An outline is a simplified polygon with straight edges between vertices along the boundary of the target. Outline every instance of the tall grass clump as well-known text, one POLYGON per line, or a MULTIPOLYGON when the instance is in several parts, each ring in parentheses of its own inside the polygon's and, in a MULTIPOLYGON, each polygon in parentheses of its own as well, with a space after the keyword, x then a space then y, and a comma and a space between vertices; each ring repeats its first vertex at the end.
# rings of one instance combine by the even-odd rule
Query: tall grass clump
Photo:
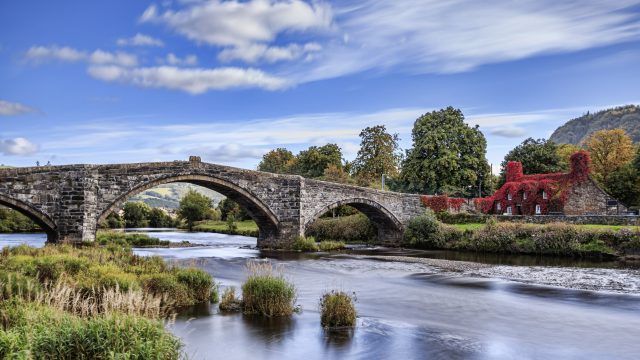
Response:
POLYGON ((321 251, 328 251, 341 250, 346 248, 346 246, 344 242, 340 241, 337 241, 325 240, 320 242, 318 246, 321 251))
POLYGON ((270 262, 258 262, 252 261, 247 263, 248 278, 242 286, 243 311, 247 314, 257 314, 270 317, 275 316, 289 316, 295 311, 296 291, 295 286, 285 279, 281 268, 274 268, 270 262))
POLYGON ((299 236, 291 246, 292 251, 293 250, 307 252, 315 252, 319 250, 318 246, 316 243, 315 238, 311 237, 309 237, 299 236))
POLYGON ((222 295, 221 300, 218 308, 222 311, 231 312, 240 311, 242 307, 242 303, 240 299, 237 298, 235 292, 236 288, 233 286, 225 288, 222 295))
POLYGON ((167 246, 171 244, 171 241, 161 240, 155 237, 151 237, 145 234, 135 233, 127 233, 111 231, 99 231, 96 236, 96 242, 101 245, 116 244, 123 246, 145 247, 160 246, 167 246))
POLYGON ((332 290, 332 291, 324 293, 320 300, 321 324, 325 328, 348 327, 353 327, 356 323, 356 317, 357 315, 354 303, 356 299, 355 294, 351 294, 341 291, 332 290))

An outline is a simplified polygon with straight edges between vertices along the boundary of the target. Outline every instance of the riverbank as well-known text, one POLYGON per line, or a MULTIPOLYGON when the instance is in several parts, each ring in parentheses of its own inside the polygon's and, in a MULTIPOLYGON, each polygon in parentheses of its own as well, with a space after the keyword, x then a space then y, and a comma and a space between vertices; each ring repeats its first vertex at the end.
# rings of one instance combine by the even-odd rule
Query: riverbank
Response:
POLYGON ((231 235, 236 235, 254 237, 259 237, 259 230, 256 223, 252 220, 238 221, 234 223, 236 228, 230 228, 226 221, 205 220, 194 223, 193 231, 198 232, 210 232, 231 235))

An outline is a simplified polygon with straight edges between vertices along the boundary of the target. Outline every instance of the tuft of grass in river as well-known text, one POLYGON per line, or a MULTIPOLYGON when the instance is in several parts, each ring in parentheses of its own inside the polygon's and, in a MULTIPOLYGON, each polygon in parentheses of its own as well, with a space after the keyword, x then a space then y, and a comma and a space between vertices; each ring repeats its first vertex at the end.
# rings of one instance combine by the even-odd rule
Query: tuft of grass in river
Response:
POLYGON ((326 328, 347 327, 351 327, 355 326, 357 313, 354 305, 355 299, 355 293, 351 294, 341 291, 332 290, 332 291, 324 293, 320 300, 321 325, 326 328))
POLYGON ((291 246, 292 251, 293 250, 307 252, 315 252, 319 250, 318 246, 316 243, 315 238, 311 237, 309 237, 299 236, 291 246))
POLYGON ((275 316, 287 316, 292 314, 295 310, 295 302, 297 297, 295 286, 285 279, 281 268, 274 268, 270 262, 258 262, 252 261, 247 263, 248 278, 242 286, 242 291, 243 311, 247 314, 257 314, 270 317, 275 316))
POLYGON ((233 286, 225 288, 220 301, 219 308, 221 311, 232 312, 240 311, 242 308, 242 301, 236 297, 235 289, 237 289, 233 286))
POLYGON ((342 250, 346 248, 346 246, 344 242, 340 241, 337 241, 325 240, 320 242, 318 246, 321 251, 329 251, 342 250))

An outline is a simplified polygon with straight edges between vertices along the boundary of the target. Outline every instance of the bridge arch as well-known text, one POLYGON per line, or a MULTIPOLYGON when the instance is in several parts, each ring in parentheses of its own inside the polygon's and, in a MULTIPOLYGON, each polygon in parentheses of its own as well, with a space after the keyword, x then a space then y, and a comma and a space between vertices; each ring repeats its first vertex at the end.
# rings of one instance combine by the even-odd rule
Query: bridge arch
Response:
POLYGON ((381 204, 375 201, 368 199, 355 197, 337 201, 321 208, 313 214, 310 218, 305 221, 304 230, 306 232, 313 222, 319 218, 324 214, 340 206, 347 205, 352 207, 366 215, 374 224, 378 230, 378 241, 392 243, 396 243, 401 239, 403 231, 403 224, 394 214, 381 204))
POLYGON ((215 191, 234 201, 244 208, 251 217, 256 223, 259 229, 258 245, 263 241, 277 236, 279 231, 279 223, 278 219, 271 209, 252 193, 246 189, 233 183, 213 176, 205 175, 180 175, 178 176, 167 176, 143 182, 127 190, 112 201, 101 211, 98 219, 98 223, 104 221, 110 213, 119 208, 126 202, 129 197, 144 191, 163 184, 180 182, 198 185, 215 191))
POLYGON ((54 221, 50 217, 34 207, 25 202, 0 194, 0 205, 10 208, 17 211, 26 216, 40 226, 47 235, 47 242, 57 242, 57 227, 54 221))

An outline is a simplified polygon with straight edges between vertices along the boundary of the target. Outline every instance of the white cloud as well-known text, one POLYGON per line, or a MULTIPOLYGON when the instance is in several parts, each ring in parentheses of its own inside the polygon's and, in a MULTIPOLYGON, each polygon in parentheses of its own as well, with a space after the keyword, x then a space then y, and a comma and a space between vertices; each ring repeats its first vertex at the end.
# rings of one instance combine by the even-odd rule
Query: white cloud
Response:
POLYGON ((35 153, 39 150, 38 146, 27 139, 22 137, 11 139, 0 139, 0 153, 7 155, 15 155, 24 156, 31 155, 35 153))
POLYGON ((198 60, 197 56, 192 54, 188 55, 183 58, 181 58, 172 53, 169 53, 166 58, 166 63, 170 64, 171 65, 185 65, 192 66, 197 65, 198 61, 198 60))
POLYGON ((201 155, 205 161, 208 161, 216 163, 225 162, 233 162, 248 159, 260 159, 264 153, 270 149, 260 149, 247 147, 236 143, 231 144, 225 144, 215 147, 201 147, 188 150, 188 153, 193 153, 201 155))
POLYGON ((522 128, 518 127, 508 126, 510 127, 499 127, 491 129, 490 132, 493 135, 510 138, 515 138, 524 136, 526 134, 526 130, 522 128))
POLYGON ((25 105, 18 103, 11 102, 3 100, 0 100, 0 116, 11 116, 16 115, 33 112, 36 110, 25 105))
POLYGON ((147 67, 139 68, 129 68, 113 66, 92 66, 87 70, 92 77, 106 81, 117 81, 132 84, 143 87, 172 89, 184 91, 193 94, 200 94, 212 90, 220 90, 232 88, 260 88, 268 90, 276 90, 285 88, 288 84, 285 80, 268 74, 258 69, 248 69, 233 67, 209 68, 180 68, 172 66, 147 67))
POLYGON ((46 46, 33 46, 25 54, 26 59, 35 62, 41 62, 49 60, 58 60, 68 62, 84 62, 96 65, 112 64, 122 66, 136 66, 138 62, 136 56, 128 53, 120 52, 115 53, 103 51, 99 49, 91 52, 82 51, 68 47, 46 46))
POLYGON ((118 46, 142 46, 163 47, 164 43, 161 39, 154 38, 148 35, 138 33, 134 36, 129 38, 121 38, 116 41, 118 46))
POLYGON ((303 45, 297 44, 290 44, 283 47, 273 46, 269 46, 262 44, 253 44, 223 49, 218 55, 218 59, 226 62, 234 60, 240 60, 249 63, 255 63, 262 60, 271 63, 282 61, 289 61, 299 59, 306 55, 310 61, 313 56, 312 54, 321 50, 321 45, 312 42, 303 45))
POLYGON ((222 46, 244 46, 254 43, 261 43, 273 41, 279 34, 289 31, 305 31, 315 29, 327 29, 331 27, 332 14, 330 6, 323 2, 308 3, 300 0, 288 0, 284 1, 272 0, 228 1, 212 0, 210 1, 193 3, 181 10, 170 10, 160 13, 155 5, 148 7, 140 18, 140 22, 152 22, 165 24, 179 33, 196 42, 222 46))

